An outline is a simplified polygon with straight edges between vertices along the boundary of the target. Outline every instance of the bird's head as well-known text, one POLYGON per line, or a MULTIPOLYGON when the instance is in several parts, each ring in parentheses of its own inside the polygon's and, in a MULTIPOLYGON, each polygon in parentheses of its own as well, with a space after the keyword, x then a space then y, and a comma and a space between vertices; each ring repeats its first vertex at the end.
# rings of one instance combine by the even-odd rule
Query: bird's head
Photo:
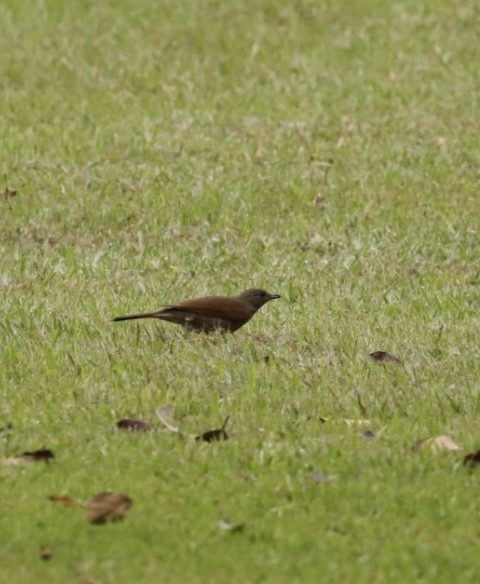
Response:
POLYGON ((280 298, 280 295, 270 293, 264 290, 255 288, 253 289, 249 289, 241 293, 239 297, 246 301, 256 310, 262 307, 263 305, 271 300, 280 298))

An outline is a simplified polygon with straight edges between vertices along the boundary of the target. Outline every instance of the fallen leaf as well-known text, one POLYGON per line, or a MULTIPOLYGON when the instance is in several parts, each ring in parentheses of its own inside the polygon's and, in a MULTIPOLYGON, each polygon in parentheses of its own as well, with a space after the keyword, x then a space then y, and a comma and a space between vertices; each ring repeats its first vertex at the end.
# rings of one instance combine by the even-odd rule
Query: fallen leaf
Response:
POLYGON ((385 351, 375 351, 371 353, 370 352, 370 356, 375 362, 384 363, 388 362, 391 363, 397 363, 397 364, 401 363, 401 360, 397 357, 385 351))
POLYGON ((122 419, 116 423, 117 428, 121 430, 126 430, 132 432, 145 432, 151 430, 151 426, 146 422, 142 420, 126 419, 122 419))
POLYGON ((455 443, 452 439, 447 436, 442 436, 431 437, 423 439, 418 440, 412 445, 411 449, 414 453, 429 446, 434 454, 440 451, 452 452, 452 453, 460 451, 461 447, 455 443))
POLYGON ((21 454, 20 457, 26 460, 35 461, 44 461, 48 463, 55 458, 53 451, 49 449, 40 449, 35 451, 26 451, 21 454))
POLYGON ((225 419, 223 424, 221 428, 207 431, 200 435, 196 436, 195 441, 203 441, 208 442, 226 440, 228 439, 228 435, 225 430, 225 428, 229 419, 229 415, 225 419))
POLYGON ((40 546, 40 547, 39 551, 40 557, 43 561, 47 561, 50 560, 53 555, 53 551, 51 548, 44 546, 40 546))
POLYGON ((245 523, 239 523, 235 524, 231 522, 227 519, 220 519, 218 522, 218 526, 221 530, 226 531, 227 531, 232 534, 236 534, 241 533, 243 532, 245 527, 245 523))
POLYGON ((160 421, 165 427, 168 431, 175 432, 175 433, 179 432, 179 428, 175 424, 175 409, 170 406, 161 406, 155 410, 156 413, 160 421))
POLYGON ((90 501, 86 504, 87 517, 90 522, 94 524, 102 524, 108 521, 116 521, 121 520, 134 502, 125 494, 114 492, 103 492, 98 494, 90 501))
POLYGON ((461 447, 457 444, 450 438, 447 436, 438 436, 433 438, 432 447, 433 449, 442 450, 450 452, 457 452, 461 450, 461 447))
POLYGON ((467 454, 464 458, 463 462, 465 466, 469 466, 473 468, 474 467, 480 465, 480 450, 477 451, 472 453, 467 454))
POLYGON ((56 503, 60 503, 62 504, 66 507, 71 507, 75 505, 77 503, 71 497, 67 496, 57 496, 53 495, 48 497, 49 500, 56 503))

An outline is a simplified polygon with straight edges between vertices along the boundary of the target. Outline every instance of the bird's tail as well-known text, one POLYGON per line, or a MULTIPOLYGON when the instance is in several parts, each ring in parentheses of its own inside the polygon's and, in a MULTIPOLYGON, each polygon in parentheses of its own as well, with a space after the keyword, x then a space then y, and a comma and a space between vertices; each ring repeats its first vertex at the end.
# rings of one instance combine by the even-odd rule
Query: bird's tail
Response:
POLYGON ((158 312, 153 312, 151 313, 143 313, 133 314, 116 317, 113 320, 113 322, 138 319, 150 318, 154 318, 158 317, 158 312))

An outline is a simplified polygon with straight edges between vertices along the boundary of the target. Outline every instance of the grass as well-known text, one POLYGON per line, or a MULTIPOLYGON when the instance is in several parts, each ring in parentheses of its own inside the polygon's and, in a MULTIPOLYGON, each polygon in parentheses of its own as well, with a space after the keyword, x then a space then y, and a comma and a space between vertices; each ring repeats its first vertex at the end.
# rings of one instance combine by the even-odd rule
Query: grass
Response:
POLYGON ((0 197, 0 291, 4 313, 1 323, 0 422, 4 459, 45 446, 56 453, 55 463, 0 467, 0 582, 165 583, 478 582, 478 476, 461 465, 462 455, 479 448, 478 244, 479 92, 479 9, 475 1, 385 1, 218 2, 212 1, 4 2, 0 6, 0 124, 3 148, 0 177, 16 195, 0 197), (233 294, 255 285, 282 294, 234 336, 187 334, 166 322, 110 323, 113 316, 207 293, 233 294), (82 508, 54 505, 46 497, 65 494, 84 502, 105 489, 126 492, 135 503, 122 523, 89 526, 82 508), (173 407, 184 438, 170 433, 126 434, 115 431, 115 421, 129 416, 157 423, 156 408, 173 407), (460 455, 410 450, 417 439, 446 434, 464 448, 460 455), (196 443, 193 436, 220 425, 229 414, 229 441, 212 444, 196 443), (373 350, 387 350, 402 358, 402 366, 373 364, 368 355, 373 350), (368 419, 376 437, 366 440, 359 425, 348 426, 344 419, 368 419), (221 518, 246 525, 241 533, 224 532, 217 524, 221 518), (50 562, 39 559, 40 545, 52 549, 50 562), (318 485, 310 473, 320 472, 330 480, 318 485))

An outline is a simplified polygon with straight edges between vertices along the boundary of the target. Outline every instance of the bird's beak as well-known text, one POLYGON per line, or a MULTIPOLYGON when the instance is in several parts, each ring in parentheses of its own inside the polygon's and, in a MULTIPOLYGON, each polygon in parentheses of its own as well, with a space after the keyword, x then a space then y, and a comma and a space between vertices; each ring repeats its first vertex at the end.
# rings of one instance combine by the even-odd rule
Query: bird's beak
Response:
POLYGON ((269 298, 270 300, 275 299, 281 298, 282 297, 278 294, 269 294, 269 298))

